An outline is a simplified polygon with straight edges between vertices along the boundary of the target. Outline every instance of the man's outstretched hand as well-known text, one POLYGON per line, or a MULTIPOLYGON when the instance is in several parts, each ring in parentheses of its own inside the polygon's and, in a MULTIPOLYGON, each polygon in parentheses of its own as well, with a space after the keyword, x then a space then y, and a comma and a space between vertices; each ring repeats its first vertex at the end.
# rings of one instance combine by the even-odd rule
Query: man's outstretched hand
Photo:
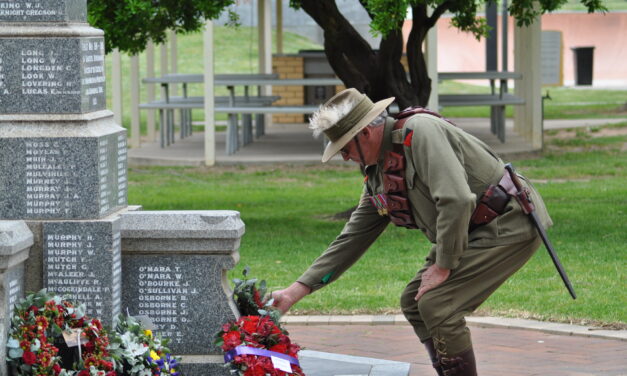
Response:
POLYGON ((298 282, 295 282, 287 288, 282 290, 275 291, 272 293, 272 297, 274 300, 273 305, 283 314, 288 311, 291 307, 311 292, 311 289, 307 286, 298 282))
POLYGON ((417 302, 425 293, 441 284, 442 283, 447 280, 450 275, 450 269, 445 269, 433 264, 424 272, 423 271, 421 282, 417 295, 414 297, 417 302))

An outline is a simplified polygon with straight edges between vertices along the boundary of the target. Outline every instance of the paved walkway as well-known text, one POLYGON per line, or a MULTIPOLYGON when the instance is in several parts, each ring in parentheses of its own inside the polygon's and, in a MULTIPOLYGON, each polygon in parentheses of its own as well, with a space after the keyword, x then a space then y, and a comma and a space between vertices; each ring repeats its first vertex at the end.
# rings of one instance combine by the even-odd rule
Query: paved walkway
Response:
MULTIPOLYGON (((587 328, 561 324, 539 323, 530 320, 471 318, 469 322, 475 347, 479 376, 500 376, 504 375, 523 376, 541 375, 552 376, 581 376, 604 375, 612 376, 627 375, 627 331, 592 331, 587 328), (545 327, 542 331, 534 328, 545 327)), ((309 350, 411 363, 410 376, 435 375, 426 353, 408 324, 397 318, 384 320, 380 317, 357 316, 341 319, 337 317, 314 316, 313 319, 293 317, 286 318, 286 326, 293 340, 309 350)))
MULTIPOLYGON (((216 137, 216 162, 221 165, 251 163, 320 163, 323 146, 321 139, 314 139, 306 124, 275 124, 267 128, 266 135, 243 147, 236 153, 232 155, 225 155, 225 132, 217 132, 216 137)), ((200 165, 204 163, 204 136, 200 131, 183 140, 178 140, 172 145, 166 148, 161 148, 157 142, 146 142, 139 148, 128 150, 129 164, 133 166, 144 165, 200 165)), ((506 143, 501 143, 489 130, 489 120, 480 118, 459 118, 452 120, 461 128, 485 142, 503 158, 509 159, 513 156, 528 153, 531 149, 531 145, 513 131, 513 123, 511 119, 507 119, 507 134, 506 143)), ((572 128, 576 127, 593 126, 624 121, 624 119, 582 119, 577 120, 545 120, 545 129, 572 128)), ((338 155, 333 161, 337 163, 344 163, 338 155)))

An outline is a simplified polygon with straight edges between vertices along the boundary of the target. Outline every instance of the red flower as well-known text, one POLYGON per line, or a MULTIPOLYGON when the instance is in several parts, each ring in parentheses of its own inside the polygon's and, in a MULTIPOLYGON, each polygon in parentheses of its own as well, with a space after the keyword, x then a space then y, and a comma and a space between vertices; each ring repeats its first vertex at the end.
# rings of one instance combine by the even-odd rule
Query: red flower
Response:
POLYGON ((244 331, 249 333, 251 334, 256 333, 260 320, 260 316, 245 316, 240 319, 241 325, 240 325, 243 329, 244 331))
POLYGON ((107 375, 104 376, 117 376, 117 373, 115 371, 111 371, 105 374, 107 375))
POLYGON ((263 308, 264 306, 262 301, 261 300, 259 292, 256 288, 255 290, 254 288, 253 299, 258 308, 263 308))
POLYGON ((85 370, 81 370, 76 376, 90 376, 90 375, 89 371, 84 369, 85 370))
POLYGON ((92 325, 93 325, 99 330, 97 331, 101 331, 102 330, 102 326, 100 320, 96 319, 92 319, 92 325))
POLYGON ((278 344, 268 349, 271 351, 277 352, 283 354, 287 354, 287 346, 284 344, 278 344))
POLYGON ((30 365, 31 365, 35 363, 37 359, 35 354, 33 352, 29 351, 24 351, 23 355, 22 357, 25 364, 30 365))
POLYGON ((54 370, 55 375, 58 375, 61 371, 62 370, 60 365, 58 364, 54 364, 52 368, 53 372, 54 370))
POLYGON ((30 342, 26 340, 22 340, 20 343, 20 348, 23 348, 21 349, 26 350, 30 348, 30 342))
POLYGON ((91 342, 88 342, 83 345, 85 352, 92 353, 95 349, 95 345, 91 342))
POLYGON ((240 332, 236 331, 229 331, 223 335, 224 344, 222 345, 223 350, 228 351, 238 346, 242 343, 241 340, 241 336, 240 332))
POLYGON ((266 371, 263 366, 259 365, 255 365, 257 366, 250 367, 244 372, 244 376, 264 376, 266 375, 266 371))
POLYGON ((33 305, 31 306, 27 309, 27 312, 31 311, 35 314, 37 314, 39 310, 39 308, 37 306, 33 305))

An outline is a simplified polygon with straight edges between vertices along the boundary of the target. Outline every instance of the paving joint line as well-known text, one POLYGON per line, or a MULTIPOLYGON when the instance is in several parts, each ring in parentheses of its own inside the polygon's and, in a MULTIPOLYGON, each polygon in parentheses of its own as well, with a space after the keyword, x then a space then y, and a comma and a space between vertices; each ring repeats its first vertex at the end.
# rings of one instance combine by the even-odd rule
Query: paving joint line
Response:
MULTIPOLYGON (((512 329, 533 330, 551 334, 590 337, 608 339, 623 341, 627 341, 627 330, 607 330, 578 325, 548 322, 527 319, 481 316, 471 316, 466 318, 467 323, 471 326, 487 328, 503 328, 512 329)), ((408 323, 403 315, 328 315, 297 316, 286 315, 280 320, 287 325, 307 325, 311 326, 318 325, 408 325, 408 323)))

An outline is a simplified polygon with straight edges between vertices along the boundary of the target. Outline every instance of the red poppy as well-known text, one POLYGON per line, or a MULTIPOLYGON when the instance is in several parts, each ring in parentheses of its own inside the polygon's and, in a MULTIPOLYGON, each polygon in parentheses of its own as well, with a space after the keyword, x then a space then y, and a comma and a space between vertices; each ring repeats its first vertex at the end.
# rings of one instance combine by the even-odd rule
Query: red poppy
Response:
POLYGON ((247 316, 246 318, 245 316, 243 323, 243 327, 244 331, 245 331, 252 334, 257 332, 260 321, 259 317, 257 316, 247 316))
POLYGON ((29 351, 24 351, 23 355, 22 357, 25 364, 30 365, 34 364, 37 360, 37 358, 35 354, 33 352, 29 351))
POLYGON ((270 347, 269 350, 283 354, 287 354, 287 345, 283 344, 277 344, 277 345, 270 347))
POLYGON ((241 336, 240 332, 236 331, 232 331, 225 333, 223 336, 224 343, 222 347, 226 351, 230 350, 241 344, 241 336))

